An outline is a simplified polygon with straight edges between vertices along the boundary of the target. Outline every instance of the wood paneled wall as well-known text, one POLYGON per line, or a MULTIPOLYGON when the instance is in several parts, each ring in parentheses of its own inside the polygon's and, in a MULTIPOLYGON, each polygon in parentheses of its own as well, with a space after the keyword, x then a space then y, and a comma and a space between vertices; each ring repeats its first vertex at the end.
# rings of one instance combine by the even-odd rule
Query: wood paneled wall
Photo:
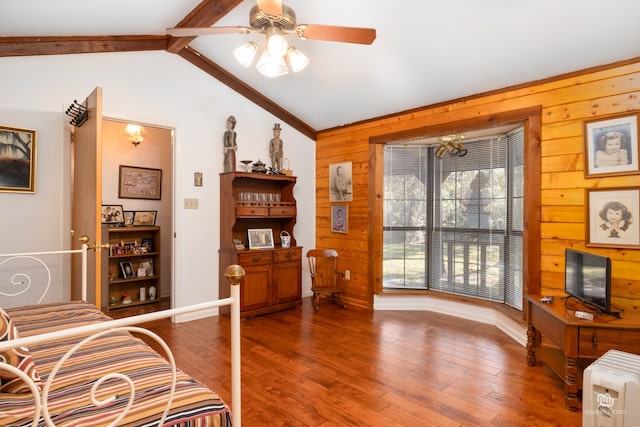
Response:
MULTIPOLYGON (((640 111, 640 57, 625 62, 498 91, 427 107, 391 116, 319 132, 316 151, 317 196, 316 247, 334 247, 340 254, 340 269, 351 271, 351 280, 347 282, 347 298, 350 304, 372 307, 374 284, 369 265, 381 265, 381 253, 370 245, 369 225, 380 212, 370 208, 381 195, 372 193, 369 181, 374 182, 381 171, 371 171, 370 141, 383 140, 388 135, 412 134, 420 129, 447 129, 447 124, 470 121, 482 116, 489 123, 492 117, 504 112, 535 107, 541 108, 540 141, 540 156, 524 153, 529 169, 536 172, 540 187, 530 204, 539 210, 540 224, 529 240, 537 239, 532 246, 537 251, 528 255, 536 258, 539 270, 540 283, 531 284, 532 290, 541 287, 543 293, 562 294, 564 283, 564 250, 567 246, 612 257, 612 292, 615 303, 631 310, 640 305, 640 276, 636 273, 640 263, 640 250, 589 248, 585 247, 585 188, 640 187, 640 175, 592 178, 584 178, 583 135, 584 121, 622 113, 640 111), (349 229, 347 234, 332 233, 330 229, 329 164, 350 161, 353 165, 353 201, 349 203, 349 229)), ((640 226, 640 216, 633 225, 640 226)))

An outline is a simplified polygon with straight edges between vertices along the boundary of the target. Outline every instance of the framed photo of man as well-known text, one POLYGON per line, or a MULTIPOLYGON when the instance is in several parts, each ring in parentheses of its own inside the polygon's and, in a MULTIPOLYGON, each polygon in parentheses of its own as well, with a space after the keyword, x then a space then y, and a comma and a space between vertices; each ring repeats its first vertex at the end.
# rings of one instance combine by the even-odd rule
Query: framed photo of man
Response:
POLYGON ((329 178, 330 200, 338 202, 345 201, 352 201, 352 190, 353 186, 352 179, 352 162, 344 162, 342 163, 330 164, 329 169, 329 178))
POLYGON ((620 188, 618 189, 586 189, 586 212, 587 216, 586 239, 586 246, 596 247, 633 248, 640 248, 640 230, 637 223, 640 210, 640 188, 620 188))
POLYGON ((586 177, 625 175, 640 173, 638 154, 639 149, 638 114, 628 114, 621 116, 616 116, 603 120, 586 121, 584 127, 584 157, 585 161, 584 172, 586 177))

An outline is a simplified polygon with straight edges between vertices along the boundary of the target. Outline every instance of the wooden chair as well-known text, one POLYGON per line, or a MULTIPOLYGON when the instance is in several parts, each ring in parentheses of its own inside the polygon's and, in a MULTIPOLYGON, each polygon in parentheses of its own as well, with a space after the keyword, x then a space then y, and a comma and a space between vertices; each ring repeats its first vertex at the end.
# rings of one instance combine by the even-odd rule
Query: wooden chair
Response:
POLYGON ((313 293, 312 301, 314 309, 318 310, 318 304, 321 295, 328 296, 344 308, 347 308, 343 300, 343 296, 345 289, 342 279, 344 273, 337 271, 337 262, 338 254, 336 250, 332 249, 312 249, 307 252, 307 256, 308 260, 312 283, 311 289, 313 293))

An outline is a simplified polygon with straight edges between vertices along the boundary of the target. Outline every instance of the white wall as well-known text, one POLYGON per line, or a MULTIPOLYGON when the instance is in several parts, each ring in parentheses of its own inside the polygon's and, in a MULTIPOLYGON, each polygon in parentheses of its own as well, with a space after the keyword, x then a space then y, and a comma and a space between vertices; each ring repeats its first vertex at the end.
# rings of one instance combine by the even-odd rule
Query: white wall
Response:
MULTIPOLYGON (((174 187, 175 275, 174 306, 182 306, 217 297, 219 230, 219 174, 222 170, 222 137, 227 116, 233 115, 237 118, 238 159, 268 160, 268 146, 274 122, 282 123, 285 157, 289 157, 297 182, 298 219, 294 234, 299 244, 307 249, 315 245, 315 143, 306 137, 177 56, 166 52, 119 53, 0 58, 0 124, 38 130, 36 194, 0 193, 0 253, 69 248, 69 118, 63 112, 75 100, 82 101, 97 86, 103 87, 103 112, 106 117, 160 125, 175 128, 174 187), (199 210, 182 210, 183 198, 199 198, 199 210), (193 186, 193 174, 196 170, 204 173, 204 187, 193 186)), ((307 270, 303 263, 303 294, 308 296, 310 285, 307 270)), ((66 291, 58 287, 53 293, 63 299, 66 291)))

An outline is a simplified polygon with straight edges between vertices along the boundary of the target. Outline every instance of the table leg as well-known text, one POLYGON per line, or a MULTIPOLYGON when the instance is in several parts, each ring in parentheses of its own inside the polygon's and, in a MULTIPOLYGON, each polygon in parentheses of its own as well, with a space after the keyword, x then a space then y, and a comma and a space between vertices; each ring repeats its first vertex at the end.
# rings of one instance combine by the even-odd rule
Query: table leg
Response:
POLYGON ((578 371, 577 362, 577 358, 571 357, 565 357, 566 360, 565 365, 565 397, 566 403, 571 411, 577 411, 579 404, 578 392, 577 375, 578 371))
POLYGON ((535 327, 529 323, 527 331, 527 345, 526 343, 527 356, 526 357, 528 366, 536 366, 536 357, 535 352, 537 333, 535 327))

